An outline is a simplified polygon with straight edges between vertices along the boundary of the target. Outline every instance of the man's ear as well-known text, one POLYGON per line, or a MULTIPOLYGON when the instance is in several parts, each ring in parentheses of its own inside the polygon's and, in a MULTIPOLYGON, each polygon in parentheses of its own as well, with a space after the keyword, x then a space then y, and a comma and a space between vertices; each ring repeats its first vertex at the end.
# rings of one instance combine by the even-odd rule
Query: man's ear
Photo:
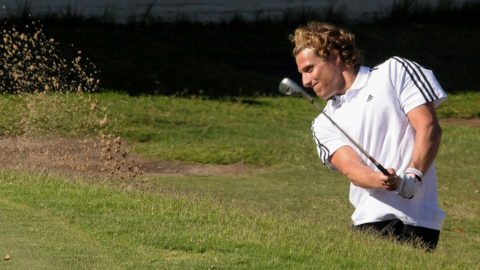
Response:
POLYGON ((337 51, 333 50, 330 54, 329 59, 330 62, 336 65, 339 65, 341 63, 341 59, 337 51))

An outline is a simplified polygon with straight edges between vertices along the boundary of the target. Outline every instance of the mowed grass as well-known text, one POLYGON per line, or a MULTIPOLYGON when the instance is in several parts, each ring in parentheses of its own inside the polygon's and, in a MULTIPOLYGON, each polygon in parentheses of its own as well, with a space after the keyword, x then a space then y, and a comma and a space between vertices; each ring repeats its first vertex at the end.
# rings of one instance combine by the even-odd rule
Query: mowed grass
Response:
MULTIPOLYGON (((304 100, 284 98, 234 98, 227 100, 206 100, 155 96, 133 97, 120 94, 107 93, 94 95, 99 105, 107 108, 110 129, 118 132, 133 145, 133 151, 146 157, 209 164, 247 163, 253 170, 234 176, 204 175, 176 176, 160 176, 152 179, 156 188, 150 191, 125 190, 118 187, 50 175, 41 175, 16 171, 0 171, 1 231, 0 254, 9 254, 12 259, 0 262, 0 269, 168 269, 474 269, 480 267, 480 185, 476 172, 478 167, 480 128, 444 125, 443 143, 437 161, 439 180, 439 204, 447 214, 438 249, 434 254, 428 254, 407 246, 352 232, 350 217, 353 210, 348 201, 349 182, 344 177, 325 168, 318 159, 310 131, 310 122, 318 112, 304 100)), ((469 99, 453 95, 439 110, 439 115, 450 115, 449 111, 467 111, 468 118, 479 114, 479 105, 466 105, 479 94, 468 94, 469 99)), ((71 124, 78 130, 78 123, 69 119, 57 128, 62 134, 72 136, 85 135, 81 132, 65 132, 71 124)), ((14 104, 2 106, 2 114, 7 115, 14 104)))
POLYGON ((3 269, 63 269, 67 267, 75 269, 301 269, 363 269, 367 267, 373 269, 398 268, 405 265, 409 268, 427 267, 431 269, 437 266, 454 268, 452 262, 466 267, 466 263, 441 253, 427 255, 407 246, 399 246, 365 235, 353 234, 332 220, 305 220, 279 216, 242 207, 225 204, 208 196, 155 193, 121 192, 117 189, 88 185, 62 178, 32 176, 16 172, 2 172, 2 222, 2 232, 4 236, 0 245, 0 249, 11 254, 11 260, 0 262, 3 269))

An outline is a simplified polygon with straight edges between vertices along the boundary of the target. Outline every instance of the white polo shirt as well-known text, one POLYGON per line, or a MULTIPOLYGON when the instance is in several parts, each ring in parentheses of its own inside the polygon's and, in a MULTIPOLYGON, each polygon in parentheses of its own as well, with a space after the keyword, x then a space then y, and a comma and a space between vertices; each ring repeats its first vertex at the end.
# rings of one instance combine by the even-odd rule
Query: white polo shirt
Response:
MULTIPOLYGON (((411 61, 398 57, 393 57, 380 65, 372 68, 362 66, 353 85, 345 94, 332 97, 327 104, 324 111, 359 144, 382 165, 387 168, 394 168, 398 174, 403 173, 410 163, 413 152, 415 131, 407 118, 407 113, 418 106, 431 101, 437 106, 446 99, 446 94, 435 78, 432 72, 411 61)), ((404 199, 392 191, 377 189, 366 189, 350 184, 350 201, 355 208, 352 218, 354 225, 387 220, 398 218, 406 224, 440 230, 442 226, 445 215, 438 205, 437 200, 437 186, 435 164, 434 162, 424 177, 422 186, 412 199, 404 199)), ((313 138, 317 146, 319 157, 331 170, 336 170, 329 162, 329 157, 338 149, 343 146, 351 146, 359 155, 365 164, 377 171, 379 170, 321 113, 312 123, 313 138)))

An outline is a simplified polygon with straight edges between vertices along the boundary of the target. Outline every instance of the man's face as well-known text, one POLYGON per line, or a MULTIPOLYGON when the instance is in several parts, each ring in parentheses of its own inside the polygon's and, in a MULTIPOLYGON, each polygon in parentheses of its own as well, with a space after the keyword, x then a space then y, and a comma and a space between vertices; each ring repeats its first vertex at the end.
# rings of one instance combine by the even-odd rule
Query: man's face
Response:
POLYGON ((298 69, 302 76, 302 82, 304 86, 312 88, 318 97, 322 99, 327 99, 336 94, 344 94, 346 90, 345 87, 345 80, 342 75, 341 64, 337 61, 338 55, 333 55, 328 59, 324 59, 320 57, 315 49, 311 48, 307 48, 303 50, 295 57, 298 69))

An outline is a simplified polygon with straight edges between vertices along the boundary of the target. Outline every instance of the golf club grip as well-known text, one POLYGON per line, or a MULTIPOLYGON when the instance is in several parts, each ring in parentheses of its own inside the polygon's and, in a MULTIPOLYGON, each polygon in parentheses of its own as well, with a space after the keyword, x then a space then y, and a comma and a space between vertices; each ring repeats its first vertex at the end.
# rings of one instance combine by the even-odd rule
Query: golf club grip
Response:
POLYGON ((382 165, 375 161, 374 163, 379 170, 386 176, 390 176, 391 175, 382 165))
MULTIPOLYGON (((385 176, 389 176, 391 175, 382 165, 377 162, 373 160, 371 160, 376 166, 385 176)), ((411 199, 415 196, 413 194, 412 196, 407 199, 411 199)))

